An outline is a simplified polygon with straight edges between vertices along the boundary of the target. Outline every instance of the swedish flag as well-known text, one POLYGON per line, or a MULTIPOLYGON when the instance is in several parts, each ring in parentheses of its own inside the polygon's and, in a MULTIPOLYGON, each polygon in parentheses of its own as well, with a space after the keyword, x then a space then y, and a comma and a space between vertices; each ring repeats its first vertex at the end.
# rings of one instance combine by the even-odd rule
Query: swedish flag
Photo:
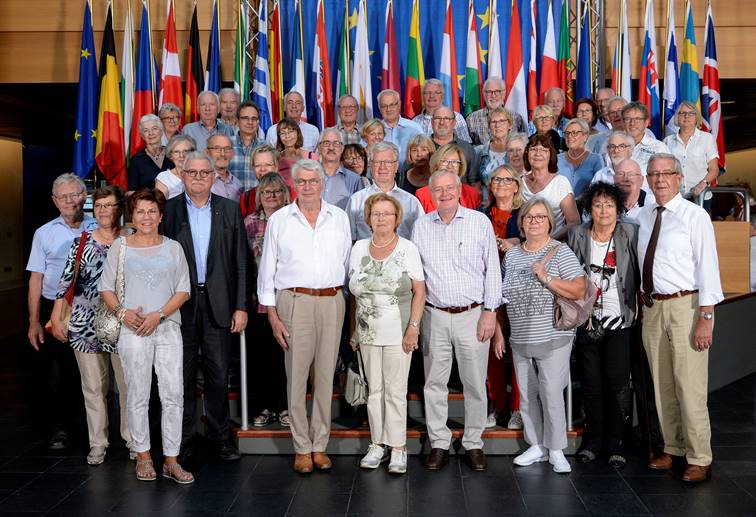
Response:
POLYGON ((97 120, 97 98, 98 82, 90 3, 87 1, 85 7, 80 59, 76 123, 74 135, 74 154, 72 171, 80 177, 86 177, 94 166, 95 156, 97 120))

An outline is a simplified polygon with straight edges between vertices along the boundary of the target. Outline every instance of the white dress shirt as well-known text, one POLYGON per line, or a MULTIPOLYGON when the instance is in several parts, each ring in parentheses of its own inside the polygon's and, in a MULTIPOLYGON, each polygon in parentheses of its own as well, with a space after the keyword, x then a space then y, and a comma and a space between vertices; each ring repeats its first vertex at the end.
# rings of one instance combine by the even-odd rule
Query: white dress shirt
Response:
MULTIPOLYGON (((356 241, 372 237, 372 232, 364 218, 364 208, 366 200, 372 195, 383 192, 377 185, 373 184, 360 190, 352 195, 349 200, 347 211, 350 221, 352 233, 352 240, 356 241)), ((417 219, 425 213, 418 198, 395 185, 387 194, 398 201, 402 207, 403 213, 403 218, 397 231, 399 236, 409 240, 412 234, 413 227, 417 219)))
MULTIPOLYGON (((317 127, 308 123, 303 121, 299 121, 298 124, 303 136, 303 148, 308 151, 315 151, 318 145, 318 141, 320 136, 320 133, 317 127)), ((277 145, 277 124, 273 124, 268 130, 266 134, 266 141, 274 147, 277 145)))
POLYGON ((295 202, 276 211, 268 220, 258 275, 258 298, 261 305, 276 306, 276 291, 296 287, 318 289, 341 286, 345 284, 350 252, 352 245, 349 221, 346 212, 321 200, 321 207, 314 229, 310 224, 295 202))
POLYGON ((653 155, 659 153, 670 153, 669 147, 662 142, 651 136, 646 132, 640 142, 634 147, 631 158, 638 163, 643 174, 645 177, 648 162, 653 155))
MULTIPOLYGON (((708 213, 702 208, 686 200, 679 194, 666 204, 662 216, 660 232, 654 259, 653 278, 655 293, 670 294, 685 290, 699 290, 699 306, 715 305, 723 300, 714 230, 708 213)), ((639 224, 638 247, 639 266, 642 273, 644 259, 655 221, 657 202, 644 205, 636 219, 639 224)))
POLYGON ((689 192, 708 175, 708 162, 719 157, 717 146, 713 137, 710 133, 695 129, 693 134, 688 141, 687 145, 683 142, 678 133, 671 134, 664 139, 664 143, 668 146, 670 150, 681 163, 683 171, 683 193, 689 192))

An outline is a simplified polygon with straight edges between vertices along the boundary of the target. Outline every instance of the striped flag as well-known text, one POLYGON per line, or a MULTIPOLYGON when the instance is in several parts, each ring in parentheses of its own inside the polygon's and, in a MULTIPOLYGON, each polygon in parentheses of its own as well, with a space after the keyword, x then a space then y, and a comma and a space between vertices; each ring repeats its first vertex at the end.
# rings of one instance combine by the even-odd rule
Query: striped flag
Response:
POLYGON ((457 76, 457 65, 451 0, 447 0, 446 9, 446 16, 444 29, 440 70, 440 80, 444 88, 444 105, 450 107, 457 113, 460 109, 460 105, 457 76))
POLYGON ((705 33, 705 51, 703 75, 702 101, 704 126, 712 135, 716 141, 719 155, 719 161, 720 173, 725 171, 726 165, 724 140, 719 83, 719 78, 714 25, 711 2, 708 3, 705 33))
POLYGON ((356 98, 358 105, 358 117, 359 123, 363 123, 368 120, 373 118, 372 97, 372 83, 367 26, 367 16, 365 0, 360 0, 355 43, 355 47, 353 69, 351 79, 351 94, 356 98))
POLYGON ((241 102, 249 99, 250 89, 250 75, 249 77, 250 60, 247 51, 247 44, 249 40, 249 14, 242 0, 237 0, 237 20, 235 36, 234 83, 234 90, 239 93, 241 102))
POLYGON ((391 89, 401 93, 401 83, 399 61, 398 57, 396 36, 394 23, 393 0, 389 0, 386 11, 386 27, 383 54, 383 62, 381 80, 381 89, 391 89))
POLYGON ((173 0, 167 1, 167 17, 162 59, 162 71, 158 107, 167 102, 172 103, 179 107, 183 111, 184 107, 183 102, 182 82, 178 54, 178 49, 176 39, 176 30, 174 12, 174 4, 173 0))
POLYGON ((482 99, 482 79, 479 41, 474 4, 473 0, 469 0, 468 5, 468 25, 469 27, 467 40, 465 76, 464 99, 466 116, 480 108, 482 99))
POLYGON ((491 8, 489 28, 487 74, 488 78, 495 77, 504 78, 504 69, 502 63, 499 26, 499 16, 497 10, 497 3, 495 0, 491 2, 491 8))
POLYGON ((681 101, 680 94, 680 81, 678 69, 678 63, 674 16, 674 0, 667 0, 667 26, 666 53, 663 97, 664 111, 663 115, 666 134, 673 134, 676 130, 676 126, 674 122, 674 115, 681 101))
POLYGON ((527 93, 525 81, 525 72, 523 60, 523 55, 520 20, 517 0, 512 0, 511 22, 510 27, 506 72, 506 84, 508 88, 508 92, 505 101, 505 107, 512 113, 519 114, 523 120, 528 120, 527 93))
POLYGON ((323 0, 318 0, 317 9, 317 16, 312 65, 312 79, 315 83, 316 95, 316 118, 315 123, 321 130, 334 125, 334 110, 333 91, 331 83, 331 76, 326 32, 323 0))
POLYGON ((258 14, 258 27, 257 38, 258 44, 254 70, 251 99, 259 108, 259 126, 265 133, 272 124, 271 112, 272 113, 270 82, 270 72, 268 54, 269 50, 268 45, 268 1, 261 2, 258 14))
POLYGON ((560 86, 558 74, 558 69, 555 42, 554 20, 550 1, 547 13, 547 26, 540 69, 539 98, 541 103, 545 102, 544 95, 551 88, 560 86))
POLYGON ((154 56, 152 51, 150 23, 147 3, 142 2, 142 11, 139 44, 136 67, 133 122, 130 143, 130 151, 132 157, 146 146, 139 133, 139 122, 142 116, 155 113, 155 89, 154 56))
POLYGON ((284 93, 282 63, 281 38, 280 13, 280 6, 278 1, 275 1, 271 18, 271 23, 269 41, 270 74, 271 112, 271 119, 273 123, 277 123, 283 116, 283 99, 284 93))
POLYGON ((213 0, 213 13, 207 55, 207 66, 204 78, 204 91, 211 91, 216 93, 220 92, 221 84, 220 53, 219 7, 218 9, 218 0, 213 0))
POLYGON ((661 118, 658 69, 657 70, 655 25, 653 0, 646 1, 644 46, 639 76, 638 100, 646 105, 650 116, 648 124, 657 139, 662 139, 662 122, 661 118))
POLYGON ((405 117, 412 118, 422 111, 422 101, 421 88, 425 81, 422 48, 421 49, 419 10, 419 0, 413 0, 412 14, 410 28, 405 85, 404 111, 405 117))
MULTIPOLYGON (((349 27, 348 2, 345 2, 345 8, 344 19, 340 41, 338 66, 337 75, 337 96, 339 97, 350 93, 351 48, 349 33, 349 27)), ((386 60, 384 51, 384 62, 386 60)))
POLYGON ((537 0, 530 0, 531 4, 530 50, 528 76, 528 109, 529 115, 532 115, 534 109, 539 103, 537 79, 537 36, 536 31, 537 9, 537 0))
POLYGON ((126 163, 129 164, 131 155, 130 148, 130 138, 133 121, 134 100, 134 25, 131 4, 129 0, 125 17, 121 65, 121 94, 123 121, 123 130, 125 147, 126 163))
POLYGON ((629 39, 627 19, 627 5, 626 0, 620 0, 620 5, 619 22, 612 69, 612 81, 611 86, 618 96, 625 98, 628 102, 632 100, 630 67, 631 67, 629 48, 629 39))
POLYGON ((300 0, 295 0, 294 19, 294 29, 292 42, 291 71, 291 76, 293 83, 290 91, 296 91, 302 96, 303 104, 303 111, 301 119, 306 121, 308 112, 307 108, 306 83, 304 67, 304 57, 303 26, 300 0))
POLYGON ((593 84, 592 61, 590 39, 590 9, 588 5, 581 2, 578 4, 584 6, 584 11, 581 19, 581 23, 578 38, 578 55, 576 85, 576 99, 591 98, 593 90, 593 84))
POLYGON ((573 116, 573 109, 574 95, 572 78, 570 32, 569 17, 570 19, 569 1, 563 0, 559 35, 559 43, 557 48, 558 62, 557 68, 558 72, 559 86, 565 93, 564 114, 570 118, 573 116))
POLYGON ((682 56, 682 61, 680 69, 680 74, 681 100, 693 102, 700 111, 701 106, 700 99, 700 80, 698 70, 698 63, 695 32, 691 2, 688 0, 685 5, 686 9, 684 28, 684 36, 682 56))
POLYGON ((97 71, 90 2, 86 1, 85 6, 80 53, 79 76, 77 99, 77 107, 76 126, 74 134, 74 154, 72 170, 79 177, 87 177, 95 163, 95 152, 97 141, 97 71))

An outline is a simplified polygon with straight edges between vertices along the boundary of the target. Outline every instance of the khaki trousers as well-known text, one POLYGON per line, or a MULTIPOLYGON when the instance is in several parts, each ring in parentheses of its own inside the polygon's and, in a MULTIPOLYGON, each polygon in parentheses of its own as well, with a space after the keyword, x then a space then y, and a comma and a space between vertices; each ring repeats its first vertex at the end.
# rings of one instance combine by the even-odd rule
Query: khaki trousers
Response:
POLYGON ((685 456, 690 465, 707 466, 712 462, 711 433, 707 403, 708 387, 708 351, 698 352, 693 346, 693 336, 699 311, 698 295, 691 295, 663 301, 655 301, 651 308, 643 307, 642 338, 648 357, 654 382, 654 392, 666 453, 677 456, 685 456))
POLYGON ((378 346, 365 345, 360 347, 362 355, 369 388, 369 394, 367 408, 372 442, 397 448, 406 446, 407 412, 407 389, 409 370, 413 353, 406 353, 400 345, 378 346))
POLYGON ((110 386, 110 369, 108 365, 112 365, 118 390, 120 411, 120 433, 123 440, 130 446, 131 438, 128 425, 126 396, 127 391, 120 359, 117 353, 87 353, 74 350, 74 354, 80 371, 81 385, 86 411, 87 423, 90 447, 108 447, 108 410, 107 397, 110 386))
POLYGON ((345 311, 345 300, 341 293, 331 297, 327 296, 318 297, 281 290, 276 295, 277 314, 289 332, 288 344, 290 349, 285 353, 285 366, 287 378, 288 406, 293 442, 296 453, 303 454, 326 451, 330 432, 334 372, 336 363, 345 311), (307 381, 312 366, 313 407, 311 420, 308 424, 306 405, 307 381))

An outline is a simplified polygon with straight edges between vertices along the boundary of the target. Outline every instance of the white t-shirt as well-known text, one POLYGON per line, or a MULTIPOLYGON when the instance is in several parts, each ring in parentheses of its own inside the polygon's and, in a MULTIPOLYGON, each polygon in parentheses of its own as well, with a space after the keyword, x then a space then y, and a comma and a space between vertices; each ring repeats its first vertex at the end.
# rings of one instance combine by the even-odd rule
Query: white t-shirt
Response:
POLYGON ((607 318, 618 318, 622 316, 617 285, 616 262, 616 256, 614 240, 602 243, 591 239, 591 262, 590 266, 591 280, 599 289, 599 294, 593 313, 603 321, 607 318))
POLYGON ((549 204, 554 214, 555 220, 555 227, 552 232, 553 233, 561 229, 565 223, 564 215, 561 209, 560 204, 565 197, 573 192, 570 181, 565 177, 554 173, 552 180, 548 183, 544 189, 534 194, 529 189, 526 181, 522 181, 523 187, 522 197, 525 202, 533 197, 537 196, 546 200, 549 204))
POLYGON ((711 134, 700 130, 696 129, 686 145, 679 136, 679 132, 665 137, 664 142, 681 163, 684 177, 681 193, 685 194, 690 191, 708 175, 708 162, 719 157, 716 142, 711 134))
POLYGON ((165 170, 158 174, 155 181, 159 181, 168 188, 168 194, 167 198, 170 199, 179 195, 184 192, 184 185, 181 179, 176 176, 169 170, 165 170))

